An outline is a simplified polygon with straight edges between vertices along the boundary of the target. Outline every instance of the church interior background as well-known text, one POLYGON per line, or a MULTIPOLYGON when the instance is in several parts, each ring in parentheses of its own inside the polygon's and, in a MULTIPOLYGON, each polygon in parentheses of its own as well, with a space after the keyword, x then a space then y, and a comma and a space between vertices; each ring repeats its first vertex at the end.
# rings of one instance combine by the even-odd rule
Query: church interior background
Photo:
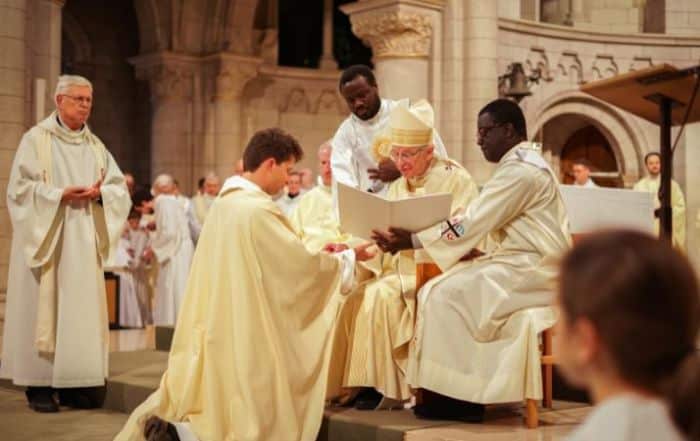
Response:
MULTIPOLYGON (((451 157, 463 163, 480 184, 492 171, 475 144, 477 111, 498 95, 518 99, 526 114, 530 138, 542 143, 546 156, 565 183, 571 182, 570 161, 585 156, 593 165, 593 176, 600 185, 629 188, 644 174, 643 155, 658 148, 658 127, 579 92, 580 84, 661 63, 684 67, 700 63, 700 2, 696 0, 137 0, 0 0, 0 194, 0 320, 6 291, 11 229, 4 197, 12 158, 23 133, 52 110, 53 88, 60 73, 77 73, 93 81, 95 104, 89 124, 114 155, 123 171, 132 173, 141 185, 162 171, 173 174, 186 194, 191 192, 198 178, 210 171, 228 177, 248 138, 259 128, 279 126, 297 137, 308 153, 303 165, 314 168, 315 148, 331 136, 348 111, 336 88, 341 69, 355 63, 372 64, 383 97, 427 98, 435 105, 437 126, 451 157), (514 93, 514 73, 522 68, 524 92, 514 93)), ((700 126, 688 126, 675 153, 674 174, 687 199, 687 249, 696 266, 700 267, 698 219, 700 200, 700 126)))

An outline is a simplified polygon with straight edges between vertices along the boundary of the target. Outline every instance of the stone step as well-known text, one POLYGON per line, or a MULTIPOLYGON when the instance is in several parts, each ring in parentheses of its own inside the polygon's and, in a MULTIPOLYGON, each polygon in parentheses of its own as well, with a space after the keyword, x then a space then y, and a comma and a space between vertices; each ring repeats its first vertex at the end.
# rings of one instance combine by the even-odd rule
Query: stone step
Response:
MULTIPOLYGON (((317 441, 433 441, 478 439, 489 434, 501 434, 496 439, 535 439, 531 430, 525 429, 523 422, 523 406, 519 404, 489 407, 487 411, 487 423, 475 426, 447 421, 430 421, 416 419, 410 410, 388 411, 361 411, 345 408, 330 408, 325 411, 317 441)), ((167 364, 167 352, 155 350, 116 352, 110 355, 110 370, 105 407, 112 410, 129 413, 156 389, 167 364)), ((556 434, 565 435, 571 428, 570 423, 582 420, 589 408, 582 404, 556 401, 554 409, 541 409, 542 430, 549 435, 551 440, 561 439, 556 434)))

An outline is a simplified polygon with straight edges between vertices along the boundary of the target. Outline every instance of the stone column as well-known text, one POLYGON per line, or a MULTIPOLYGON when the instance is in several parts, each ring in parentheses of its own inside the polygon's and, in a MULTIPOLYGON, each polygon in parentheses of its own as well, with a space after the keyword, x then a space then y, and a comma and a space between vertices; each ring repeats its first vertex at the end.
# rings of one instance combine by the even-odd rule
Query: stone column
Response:
POLYGON ((340 9, 350 16, 353 32, 373 49, 375 71, 381 95, 388 98, 397 99, 408 97, 412 100, 426 98, 433 103, 439 94, 441 36, 435 35, 435 29, 441 29, 441 19, 445 1, 433 0, 368 0, 344 5, 340 9))
POLYGON ((333 19, 334 11, 333 9, 334 5, 334 0, 324 0, 324 7, 323 12, 324 12, 323 35, 323 53, 320 60, 320 68, 323 70, 336 70, 338 66, 333 54, 333 29, 334 23, 333 19))
POLYGON ((55 109, 53 97, 61 67, 61 48, 62 38, 61 34, 62 24, 62 9, 66 0, 40 0, 36 3, 35 16, 35 34, 33 38, 34 55, 33 60, 33 76, 37 79, 44 79, 46 83, 44 98, 44 115, 36 115, 42 119, 55 109))
POLYGON ((166 52, 136 56, 128 61, 135 66, 137 78, 149 81, 151 96, 152 115, 151 126, 151 177, 155 178, 159 173, 168 173, 178 180, 182 193, 191 193, 197 178, 193 173, 192 165, 195 154, 194 137, 194 116, 193 111, 194 93, 197 88, 195 83, 200 66, 200 60, 194 57, 166 52))
POLYGON ((205 133, 205 147, 199 156, 195 168, 201 176, 212 170, 224 179, 231 175, 236 163, 242 156, 243 150, 247 142, 243 116, 243 96, 246 84, 257 75, 259 65, 262 63, 262 59, 225 53, 220 53, 207 58, 206 62, 207 66, 205 75, 207 84, 207 125, 205 133))
POLYGON ((476 144, 477 122, 479 110, 490 101, 498 98, 498 2, 492 1, 485 2, 480 0, 464 0, 463 44, 463 100, 464 130, 463 134, 464 144, 461 157, 456 157, 470 172, 479 184, 484 183, 491 175, 492 167, 483 159, 483 155, 476 144))
POLYGON ((0 337, 4 327, 5 301, 12 230, 5 198, 11 165, 20 140, 27 127, 26 114, 27 92, 30 88, 27 70, 26 32, 27 12, 27 2, 23 0, 10 2, 0 2, 0 64, 0 228, 0 337))

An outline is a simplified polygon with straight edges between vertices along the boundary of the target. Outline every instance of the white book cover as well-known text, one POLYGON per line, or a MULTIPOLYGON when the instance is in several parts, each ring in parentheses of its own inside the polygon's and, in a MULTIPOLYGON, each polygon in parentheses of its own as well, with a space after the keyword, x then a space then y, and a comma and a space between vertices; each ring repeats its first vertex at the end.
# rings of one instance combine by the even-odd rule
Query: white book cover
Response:
POLYGON ((381 196, 338 183, 338 203, 341 228, 346 232, 354 236, 365 239, 370 239, 372 229, 386 230, 391 226, 405 229, 413 232, 417 232, 436 224, 449 218, 452 201, 452 195, 448 193, 440 193, 395 200, 388 200, 381 196))

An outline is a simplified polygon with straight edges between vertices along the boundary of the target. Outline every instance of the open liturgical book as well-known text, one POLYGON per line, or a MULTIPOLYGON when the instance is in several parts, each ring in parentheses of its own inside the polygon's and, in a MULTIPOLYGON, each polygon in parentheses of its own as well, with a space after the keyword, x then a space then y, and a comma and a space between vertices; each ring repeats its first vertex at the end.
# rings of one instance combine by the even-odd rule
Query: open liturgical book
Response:
POLYGON ((452 200, 452 195, 448 193, 439 193, 396 200, 388 200, 376 194, 370 193, 339 183, 337 185, 339 214, 341 227, 343 231, 359 238, 370 239, 371 233, 373 229, 386 231, 390 227, 398 227, 414 232, 420 231, 449 218, 452 200))

